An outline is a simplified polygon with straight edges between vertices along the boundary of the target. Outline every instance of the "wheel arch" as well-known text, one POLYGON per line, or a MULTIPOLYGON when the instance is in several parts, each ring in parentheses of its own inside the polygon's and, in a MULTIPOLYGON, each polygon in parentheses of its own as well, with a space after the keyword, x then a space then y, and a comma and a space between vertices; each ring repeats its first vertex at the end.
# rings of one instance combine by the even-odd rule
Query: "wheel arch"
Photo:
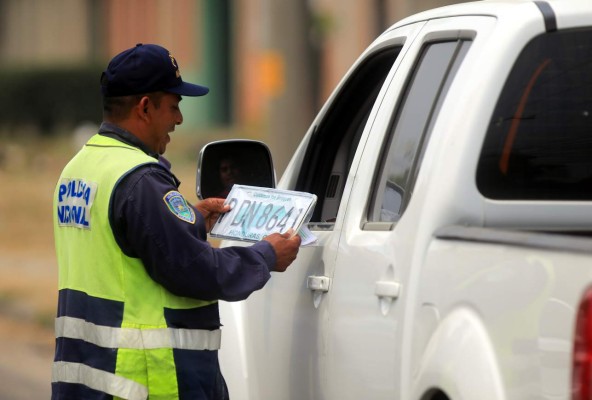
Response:
POLYGON ((415 371, 412 390, 413 398, 423 400, 469 400, 473 399, 488 400, 505 400, 506 396, 503 386, 503 382, 495 349, 483 322, 476 311, 466 306, 460 306, 443 318, 431 336, 415 371))

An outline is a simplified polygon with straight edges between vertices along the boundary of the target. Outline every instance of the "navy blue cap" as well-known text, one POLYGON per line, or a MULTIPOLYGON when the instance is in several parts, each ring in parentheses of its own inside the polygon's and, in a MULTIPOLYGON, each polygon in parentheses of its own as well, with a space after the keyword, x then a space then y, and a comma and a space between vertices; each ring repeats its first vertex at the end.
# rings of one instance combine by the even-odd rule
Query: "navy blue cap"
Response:
POLYGON ((101 91, 104 96, 109 97, 123 96, 161 91, 187 96, 201 96, 210 92, 207 87, 184 82, 181 78, 177 61, 168 50, 158 45, 150 44, 138 44, 134 47, 124 51, 114 57, 110 62, 107 68, 101 75, 101 91))

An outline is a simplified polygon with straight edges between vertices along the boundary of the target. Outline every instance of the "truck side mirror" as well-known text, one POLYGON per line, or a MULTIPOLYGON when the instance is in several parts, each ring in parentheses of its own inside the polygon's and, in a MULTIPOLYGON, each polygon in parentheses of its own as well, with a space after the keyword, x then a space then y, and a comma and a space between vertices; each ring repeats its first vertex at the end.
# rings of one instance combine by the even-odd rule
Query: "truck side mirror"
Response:
POLYGON ((275 188, 275 173, 270 150, 263 142, 244 139, 225 140, 208 143, 199 153, 197 173, 196 191, 199 199, 203 199, 213 197, 226 198, 233 184, 238 184, 271 188, 275 188))

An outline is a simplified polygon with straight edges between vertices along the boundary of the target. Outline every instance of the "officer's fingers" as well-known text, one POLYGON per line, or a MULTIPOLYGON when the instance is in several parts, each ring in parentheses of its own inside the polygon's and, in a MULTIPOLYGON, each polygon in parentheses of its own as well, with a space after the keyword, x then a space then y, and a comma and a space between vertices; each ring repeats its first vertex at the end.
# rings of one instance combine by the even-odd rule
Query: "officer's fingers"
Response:
POLYGON ((230 205, 226 204, 224 204, 225 200, 217 198, 214 198, 210 200, 214 201, 213 202, 212 207, 213 211, 220 213, 224 213, 230 211, 230 205))
POLYGON ((294 229, 290 228, 285 232, 280 234, 283 238, 288 239, 294 235, 295 233, 294 229))
POLYGON ((282 236, 290 242, 292 246, 296 246, 297 247, 299 246, 301 242, 301 238, 296 232, 294 229, 290 228, 282 236))
POLYGON ((274 271, 279 272, 285 271, 290 264, 296 259, 298 253, 301 240, 297 234, 289 238, 290 233, 287 232, 283 234, 275 234, 267 236, 264 240, 270 242, 274 249, 276 254, 276 264, 274 267, 274 271))
POLYGON ((289 229, 289 230, 283 233, 275 233, 267 236, 263 239, 271 243, 274 247, 278 246, 291 248, 300 246, 301 240, 300 235, 297 235, 293 229, 289 229))
POLYGON ((200 201, 194 206, 203 214, 220 213, 224 213, 230 210, 230 205, 224 205, 224 199, 214 198, 210 198, 200 201))
POLYGON ((203 200, 204 206, 205 207, 209 209, 218 209, 222 207, 224 202, 224 199, 216 198, 210 198, 203 200))
POLYGON ((299 247, 301 243, 301 237, 298 235, 296 234, 289 238, 289 240, 297 247, 299 247))

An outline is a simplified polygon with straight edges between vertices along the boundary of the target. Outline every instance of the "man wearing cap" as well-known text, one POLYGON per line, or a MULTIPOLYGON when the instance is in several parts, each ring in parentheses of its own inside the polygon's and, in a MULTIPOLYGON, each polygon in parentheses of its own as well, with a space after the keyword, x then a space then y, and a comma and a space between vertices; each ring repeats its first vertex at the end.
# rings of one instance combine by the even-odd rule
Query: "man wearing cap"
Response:
POLYGON ((228 392, 219 368, 217 351, 220 345, 220 324, 217 300, 235 301, 244 299, 265 285, 272 271, 284 271, 296 257, 300 243, 299 236, 274 234, 249 247, 212 248, 207 241, 207 232, 219 214, 227 211, 221 199, 206 199, 192 207, 177 190, 180 183, 170 170, 170 165, 162 156, 170 139, 169 133, 184 120, 178 105, 182 96, 202 96, 209 92, 207 88, 182 81, 176 59, 163 46, 138 44, 114 57, 101 77, 104 117, 101 127, 64 169, 57 184, 54 197, 54 230, 59 270, 59 293, 56 323, 56 350, 52 373, 52 399, 228 399, 228 392))

